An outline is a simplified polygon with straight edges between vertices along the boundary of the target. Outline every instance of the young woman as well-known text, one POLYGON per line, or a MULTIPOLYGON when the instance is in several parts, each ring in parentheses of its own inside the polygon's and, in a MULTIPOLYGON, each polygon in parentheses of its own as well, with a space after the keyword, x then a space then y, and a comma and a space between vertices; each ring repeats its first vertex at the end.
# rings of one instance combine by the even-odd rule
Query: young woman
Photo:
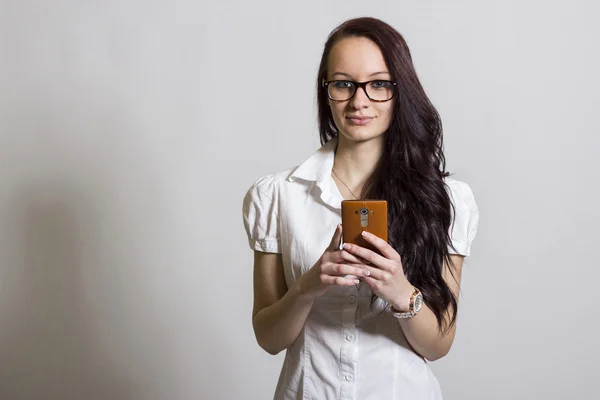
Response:
POLYGON ((469 255, 478 224, 478 211, 471 189, 466 183, 450 178, 445 168, 440 118, 418 80, 407 45, 401 35, 387 24, 372 17, 346 21, 331 33, 325 45, 317 80, 319 126, 322 147, 303 163, 292 169, 262 177, 253 184, 244 199, 243 210, 244 224, 254 256, 254 298, 253 325, 258 344, 272 355, 286 349, 285 359, 274 399, 441 399, 440 388, 427 362, 447 355, 453 342, 463 259, 469 255), (380 254, 355 245, 342 244, 341 203, 342 199, 383 199, 388 201, 389 227, 388 243, 373 235, 364 237, 379 250, 380 254))

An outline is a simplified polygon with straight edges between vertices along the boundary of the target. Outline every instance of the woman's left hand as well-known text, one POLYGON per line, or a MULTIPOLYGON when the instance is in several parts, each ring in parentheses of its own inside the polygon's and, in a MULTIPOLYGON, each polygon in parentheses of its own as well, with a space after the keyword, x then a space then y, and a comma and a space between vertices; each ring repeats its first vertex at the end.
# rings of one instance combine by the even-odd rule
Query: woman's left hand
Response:
POLYGON ((395 249, 384 240, 374 235, 367 232, 363 232, 364 239, 380 251, 381 255, 366 248, 353 244, 344 244, 344 249, 350 253, 366 261, 361 267, 369 271, 370 275, 361 277, 364 281, 378 297, 386 301, 397 310, 403 312, 408 311, 410 298, 414 291, 414 287, 410 283, 405 276, 400 256, 395 249))

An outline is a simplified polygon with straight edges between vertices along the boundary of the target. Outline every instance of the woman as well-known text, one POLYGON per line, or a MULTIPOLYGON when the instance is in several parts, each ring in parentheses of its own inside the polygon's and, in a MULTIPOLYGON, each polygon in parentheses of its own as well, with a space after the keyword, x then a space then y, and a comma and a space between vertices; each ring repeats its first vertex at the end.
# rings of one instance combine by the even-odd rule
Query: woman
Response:
POLYGON ((370 17, 346 21, 333 31, 325 45, 317 80, 319 125, 322 147, 298 167, 259 178, 249 190, 244 200, 244 223, 254 255, 254 299, 253 324, 258 344, 272 355, 287 350, 275 395, 275 399, 441 399, 440 388, 427 363, 447 355, 455 335, 457 306, 463 258, 469 255, 478 224, 478 211, 471 189, 466 183, 449 178, 442 149, 442 130, 439 116, 425 94, 414 69, 408 47, 400 34, 384 22, 370 17), (358 199, 387 199, 389 211, 389 242, 373 236, 365 237, 382 255, 355 245, 341 244, 341 200, 358 199))

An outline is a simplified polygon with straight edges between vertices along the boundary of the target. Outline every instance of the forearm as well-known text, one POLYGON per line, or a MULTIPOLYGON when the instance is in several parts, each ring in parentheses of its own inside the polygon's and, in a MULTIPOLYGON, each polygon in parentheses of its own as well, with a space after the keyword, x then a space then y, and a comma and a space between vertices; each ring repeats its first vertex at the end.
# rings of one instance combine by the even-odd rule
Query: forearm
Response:
POLYGON ((411 318, 403 319, 398 319, 404 334, 407 340, 415 351, 423 357, 430 361, 434 361, 443 357, 448 353, 452 345, 455 334, 455 326, 448 332, 442 334, 435 315, 430 308, 423 304, 422 308, 417 315, 411 318))
POLYGON ((296 340, 303 327, 314 302, 314 297, 307 296, 301 294, 295 284, 282 298, 275 303, 260 310, 253 318, 253 324, 256 337, 259 345, 269 353, 274 355, 287 348, 296 340))

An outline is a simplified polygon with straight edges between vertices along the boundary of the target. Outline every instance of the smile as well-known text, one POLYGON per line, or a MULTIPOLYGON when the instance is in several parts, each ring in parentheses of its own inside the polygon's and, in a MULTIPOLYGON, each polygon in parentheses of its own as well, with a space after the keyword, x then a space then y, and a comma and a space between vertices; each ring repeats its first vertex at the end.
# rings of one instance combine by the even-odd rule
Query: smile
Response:
POLYGON ((369 123, 373 118, 374 117, 364 117, 360 116, 362 117, 347 117, 347 119, 351 121, 353 125, 365 125, 369 123))

